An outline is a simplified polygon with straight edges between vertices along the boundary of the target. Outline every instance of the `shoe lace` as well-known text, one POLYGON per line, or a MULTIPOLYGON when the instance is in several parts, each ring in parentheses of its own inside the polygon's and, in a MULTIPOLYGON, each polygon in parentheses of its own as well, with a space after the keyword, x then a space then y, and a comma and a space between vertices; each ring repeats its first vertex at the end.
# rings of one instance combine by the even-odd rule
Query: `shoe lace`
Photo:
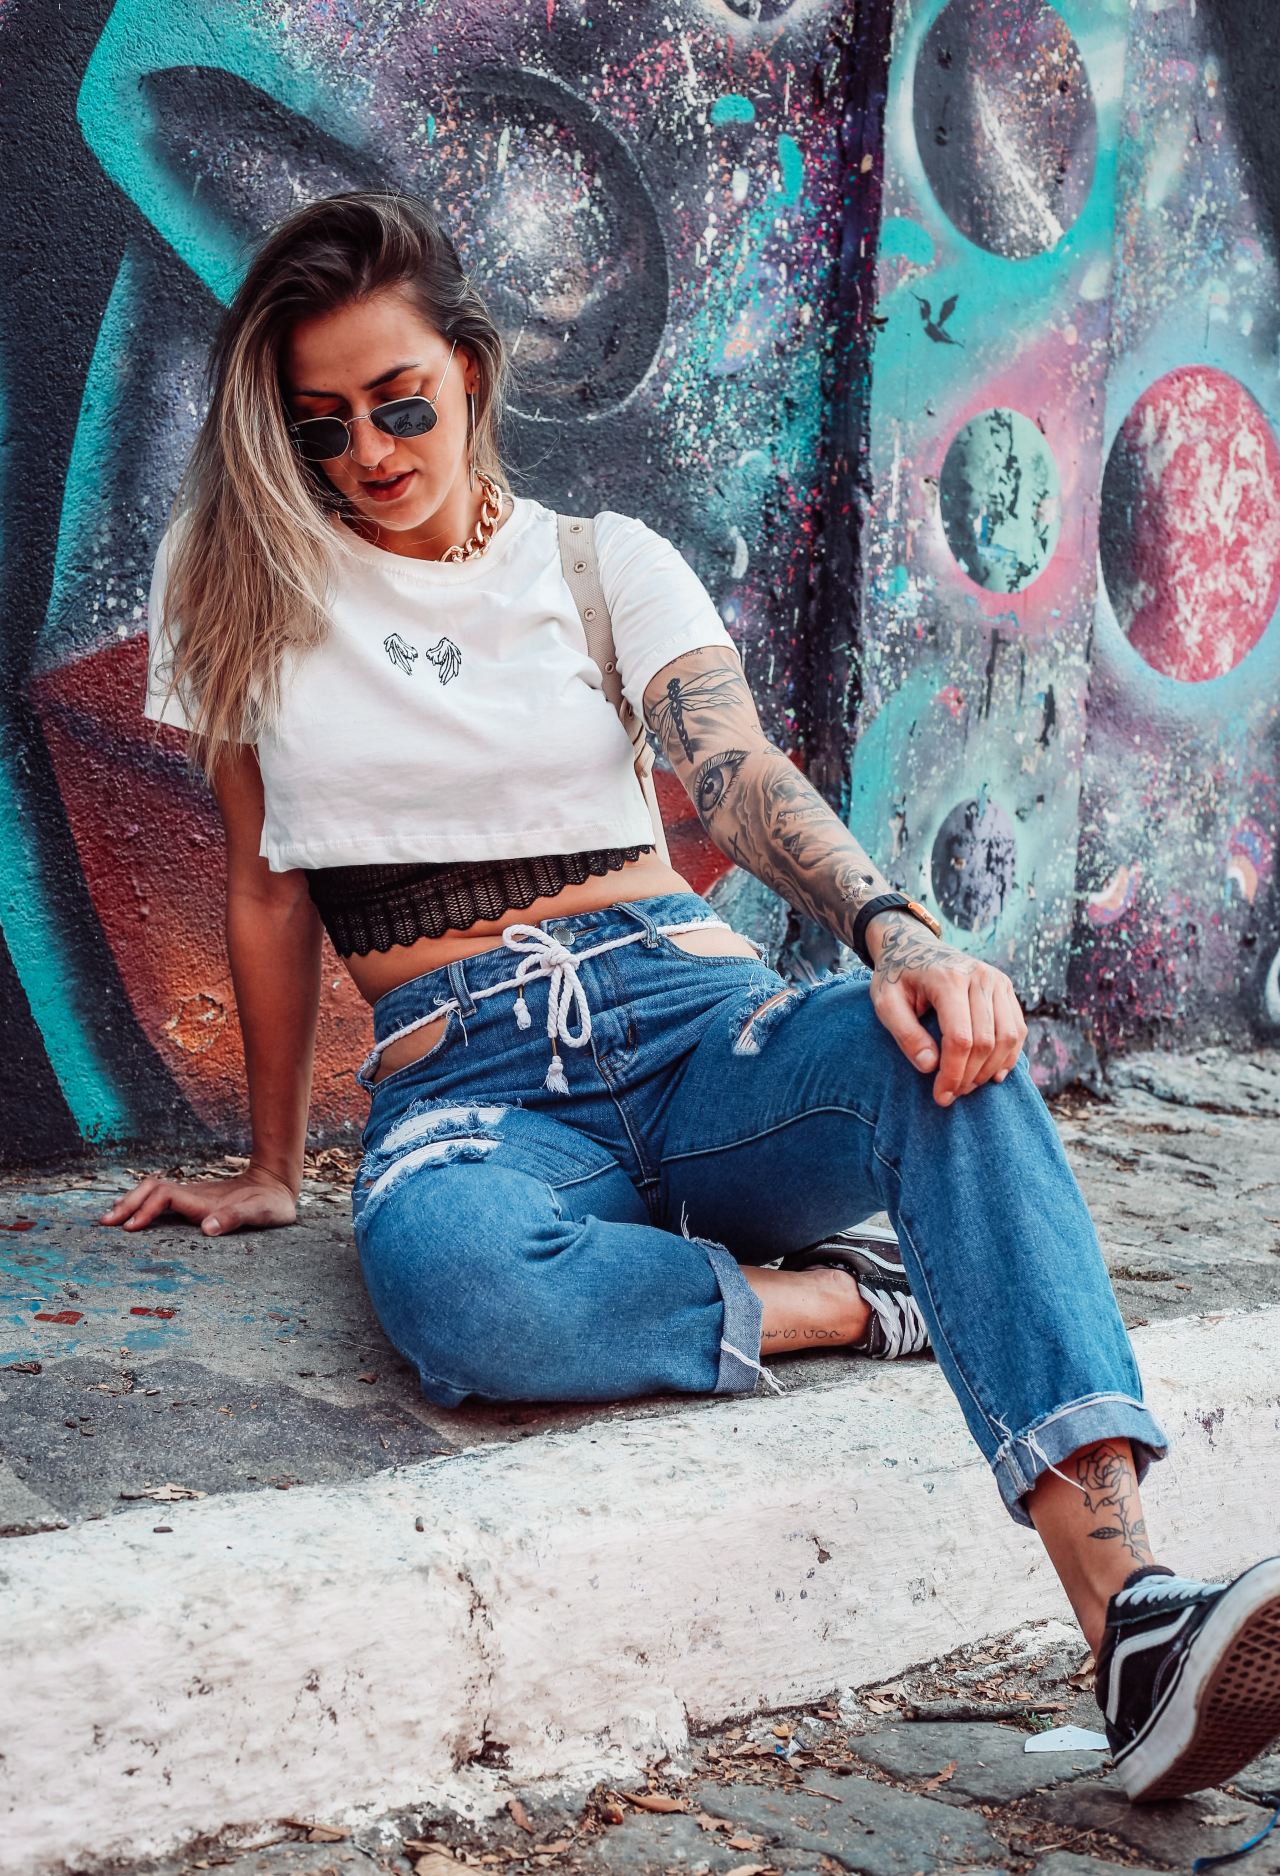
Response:
POLYGON ((1188 1579, 1165 1575, 1160 1575, 1143 1579, 1129 1588, 1116 1594, 1117 1606, 1132 1607, 1158 1601, 1188 1602, 1200 1599, 1207 1589, 1219 1587, 1196 1579, 1188 1579))
POLYGON ((921 1352, 929 1346, 928 1330, 914 1297, 900 1292, 880 1290, 862 1280, 858 1287, 880 1324, 887 1345, 886 1356, 893 1359, 921 1352))

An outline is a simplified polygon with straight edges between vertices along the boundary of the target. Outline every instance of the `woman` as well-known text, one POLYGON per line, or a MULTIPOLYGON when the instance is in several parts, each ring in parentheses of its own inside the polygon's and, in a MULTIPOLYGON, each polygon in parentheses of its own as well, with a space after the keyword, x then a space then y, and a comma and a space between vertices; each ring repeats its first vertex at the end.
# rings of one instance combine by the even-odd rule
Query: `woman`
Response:
POLYGON ((625 696, 655 732, 717 846, 851 945, 867 964, 798 991, 715 915, 656 849, 627 734, 605 695, 560 563, 553 512, 509 491, 496 446, 508 365, 500 336, 431 212, 413 199, 357 192, 312 204, 270 233, 224 318, 211 358, 209 408, 154 568, 146 715, 188 730, 227 830, 227 943, 245 1046, 254 1145, 245 1173, 224 1181, 142 1180, 103 1220, 138 1230, 170 1209, 214 1232, 292 1223, 301 1180, 324 928, 373 1009, 374 1048, 356 1077, 372 1093, 352 1211, 364 1277, 381 1322, 433 1401, 610 1399, 662 1390, 750 1392, 766 1374, 760 1357, 821 1345, 887 1358, 933 1350, 1015 1520, 1039 1532, 1098 1660, 1098 1695, 1129 1794, 1162 1797, 1228 1777, 1280 1732, 1280 1557, 1223 1586, 1184 1579, 1153 1559, 1139 1505, 1138 1481, 1167 1441, 1151 1416, 1084 1203, 1020 1049, 1027 1030, 1009 978, 943 942, 930 915, 890 889, 840 821, 763 732, 734 645, 700 581, 672 546, 638 519, 602 513, 594 533, 625 696), (898 1240, 840 1231, 884 1208, 898 1240))

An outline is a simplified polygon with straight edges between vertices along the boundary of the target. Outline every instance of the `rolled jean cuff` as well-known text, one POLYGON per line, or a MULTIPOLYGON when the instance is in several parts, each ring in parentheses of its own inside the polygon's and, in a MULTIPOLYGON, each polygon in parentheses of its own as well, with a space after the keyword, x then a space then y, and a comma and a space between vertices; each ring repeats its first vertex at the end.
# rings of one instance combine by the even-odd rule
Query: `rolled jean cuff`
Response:
POLYGON ((1109 1439, 1127 1439, 1131 1444, 1137 1481, 1140 1485, 1151 1463, 1168 1455, 1168 1436, 1144 1404, 1130 1396, 1102 1392, 1059 1407, 1001 1445, 991 1463, 1001 1497, 1015 1522, 1034 1529, 1022 1500, 1043 1475, 1077 1449, 1109 1439))
POLYGON ((696 1239, 708 1255, 720 1290, 724 1310, 717 1375, 713 1393, 751 1393, 763 1372, 759 1357, 764 1302, 747 1282, 737 1261, 726 1248, 706 1239, 696 1239))

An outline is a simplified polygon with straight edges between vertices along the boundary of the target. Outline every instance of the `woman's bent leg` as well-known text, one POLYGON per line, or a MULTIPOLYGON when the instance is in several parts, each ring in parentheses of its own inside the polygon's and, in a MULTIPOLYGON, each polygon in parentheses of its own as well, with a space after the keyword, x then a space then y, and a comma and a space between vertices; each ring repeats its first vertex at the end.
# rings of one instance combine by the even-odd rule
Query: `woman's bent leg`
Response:
POLYGON ((753 1263, 801 1247, 881 1209, 888 1211, 938 1359, 1015 1521, 1031 1523, 1022 1500, 1040 1477, 1082 1447, 1104 1440, 1129 1440, 1138 1479, 1168 1443, 1143 1401, 1140 1377, 1088 1212, 1052 1121, 1023 1056, 1003 1084, 987 1083, 944 1109, 932 1101, 932 1078, 908 1062, 871 1007, 868 973, 827 979, 779 999, 753 1023, 751 1007, 727 1009, 689 1058, 669 1111, 662 1163, 662 1196, 668 1218, 686 1206, 690 1228, 713 1235, 753 1263))
POLYGON ((612 1156, 589 1137, 543 1114, 497 1103, 426 1100, 414 1103, 366 1152, 353 1193, 353 1221, 365 1283, 378 1318, 392 1343, 415 1365, 426 1397, 447 1407, 467 1399, 567 1401, 610 1400, 662 1391, 743 1392, 755 1387, 758 1370, 736 1349, 759 1344, 760 1307, 731 1254, 722 1246, 654 1227, 634 1184, 612 1156))

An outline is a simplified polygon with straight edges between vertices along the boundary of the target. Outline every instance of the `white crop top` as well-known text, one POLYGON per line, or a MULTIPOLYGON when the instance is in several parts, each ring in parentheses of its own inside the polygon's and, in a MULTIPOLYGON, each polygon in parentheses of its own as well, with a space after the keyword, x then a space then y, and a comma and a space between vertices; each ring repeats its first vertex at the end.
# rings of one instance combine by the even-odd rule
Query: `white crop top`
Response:
MULTIPOLYGON (((411 559, 371 545, 335 520, 351 553, 339 556, 331 602, 332 629, 321 646, 288 655, 281 676, 281 721, 256 744, 266 800, 260 851, 272 871, 381 863, 512 858, 649 843, 652 827, 626 733, 607 697, 561 566, 555 513, 535 500, 520 496, 481 557, 460 564, 411 559)), ((734 644, 708 592, 676 547, 642 521, 606 510, 595 518, 598 556, 624 694, 638 713, 649 680, 668 662, 694 647, 734 644)), ((151 582, 146 716, 187 730, 191 721, 157 676, 159 606, 172 528, 158 548, 151 582)))

